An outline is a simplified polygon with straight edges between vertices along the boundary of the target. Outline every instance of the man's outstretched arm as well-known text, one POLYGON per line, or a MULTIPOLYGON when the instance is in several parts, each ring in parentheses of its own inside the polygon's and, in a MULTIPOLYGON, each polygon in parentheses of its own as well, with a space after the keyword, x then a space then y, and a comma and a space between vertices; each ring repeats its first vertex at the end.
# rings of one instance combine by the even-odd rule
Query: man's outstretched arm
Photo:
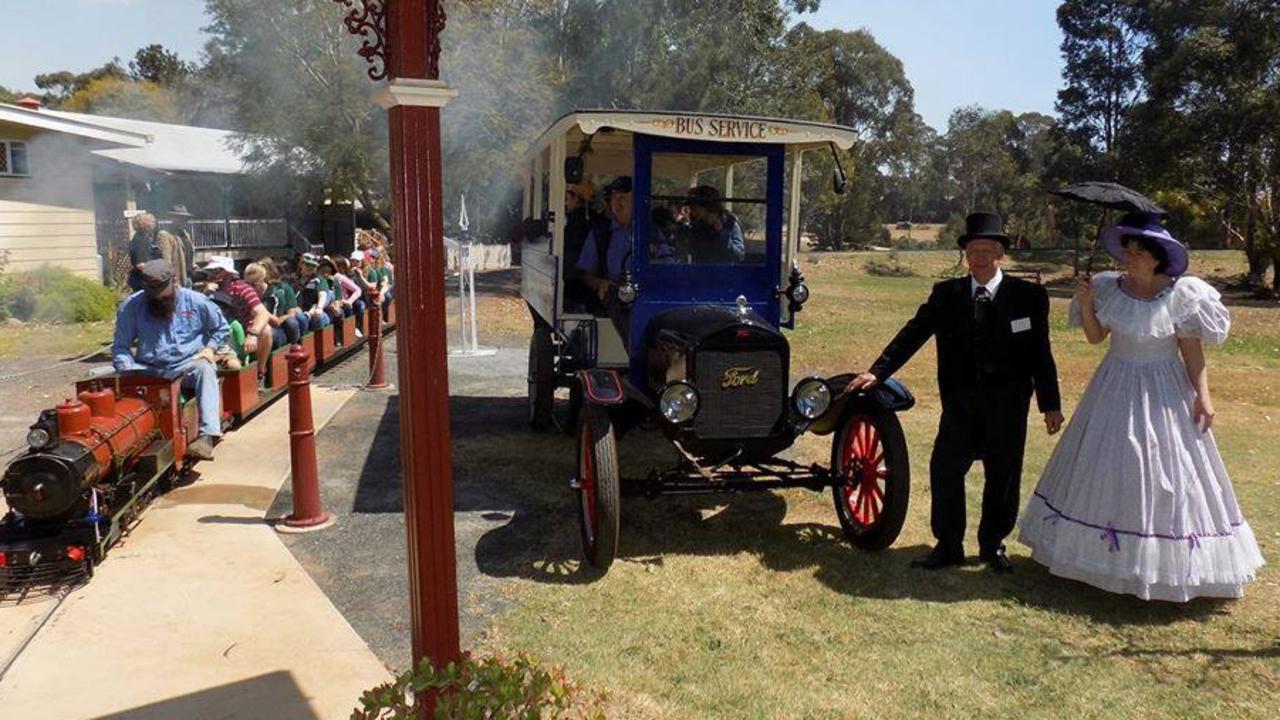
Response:
POLYGON ((874 386, 895 373, 923 346, 936 331, 936 302, 938 302, 938 287, 935 286, 928 300, 919 307, 915 316, 906 323, 884 350, 868 371, 856 377, 847 389, 854 391, 874 386))

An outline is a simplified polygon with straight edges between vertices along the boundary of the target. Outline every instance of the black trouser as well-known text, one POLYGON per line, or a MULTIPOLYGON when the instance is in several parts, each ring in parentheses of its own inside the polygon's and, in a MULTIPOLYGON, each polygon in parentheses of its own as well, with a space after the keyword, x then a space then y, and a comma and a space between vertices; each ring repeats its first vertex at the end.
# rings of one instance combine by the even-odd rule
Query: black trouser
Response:
POLYGON ((931 528, 940 545, 957 551, 962 550, 966 524, 964 480, 975 459, 983 462, 985 480, 978 536, 980 552, 993 552, 1015 526, 1020 500, 1020 483, 1024 454, 1031 393, 1024 387, 976 385, 957 392, 945 402, 930 463, 931 489, 931 528))

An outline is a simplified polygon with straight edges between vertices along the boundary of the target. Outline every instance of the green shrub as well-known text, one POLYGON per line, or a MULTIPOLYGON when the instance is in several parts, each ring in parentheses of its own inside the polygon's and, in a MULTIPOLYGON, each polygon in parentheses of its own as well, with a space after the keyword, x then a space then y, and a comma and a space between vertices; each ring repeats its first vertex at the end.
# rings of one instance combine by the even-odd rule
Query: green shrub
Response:
POLYGON ((0 312, 24 321, 75 323, 107 320, 114 316, 119 297, 116 292, 93 281, 75 275, 64 268, 45 265, 36 270, 13 273, 0 278, 0 312))
POLYGON ((527 720, 603 720, 605 716, 599 706, 600 698, 568 680, 561 669, 544 669, 530 656, 520 655, 509 661, 499 657, 475 658, 465 652, 462 660, 437 670, 429 659, 423 659, 418 668, 404 673, 394 680, 367 691, 360 697, 360 706, 352 712, 351 720, 418 720, 416 698, 435 692, 437 699, 433 716, 434 720, 462 720, 500 718, 527 720))
POLYGON ((897 250, 892 250, 885 255, 871 258, 864 263, 864 268, 868 274, 876 276, 895 277, 914 277, 918 274, 909 267, 901 263, 897 250))

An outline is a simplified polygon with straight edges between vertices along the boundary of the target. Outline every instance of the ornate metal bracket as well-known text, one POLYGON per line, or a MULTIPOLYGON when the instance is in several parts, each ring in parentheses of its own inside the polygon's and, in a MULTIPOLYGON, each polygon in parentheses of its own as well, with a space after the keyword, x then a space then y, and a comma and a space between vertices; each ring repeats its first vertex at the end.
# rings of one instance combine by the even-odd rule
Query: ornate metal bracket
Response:
POLYGON ((439 79, 439 60, 442 48, 440 38, 446 26, 447 19, 443 0, 434 0, 431 5, 429 13, 430 32, 428 40, 428 78, 439 79))
MULTIPOLYGON (((387 77, 388 52, 387 39, 386 0, 332 0, 349 9, 343 23, 350 34, 363 38, 362 45, 356 53, 371 65, 368 74, 371 80, 381 80, 387 77)), ((440 36, 446 25, 446 15, 442 0, 432 0, 428 6, 428 19, 429 27, 427 76, 434 79, 439 77, 439 59, 441 52, 440 36)))
POLYGON ((332 0, 350 9, 344 20, 344 25, 350 34, 364 39, 357 53, 371 65, 367 73, 371 80, 381 80, 387 78, 386 14, 384 0, 359 0, 360 7, 354 7, 356 0, 332 0))

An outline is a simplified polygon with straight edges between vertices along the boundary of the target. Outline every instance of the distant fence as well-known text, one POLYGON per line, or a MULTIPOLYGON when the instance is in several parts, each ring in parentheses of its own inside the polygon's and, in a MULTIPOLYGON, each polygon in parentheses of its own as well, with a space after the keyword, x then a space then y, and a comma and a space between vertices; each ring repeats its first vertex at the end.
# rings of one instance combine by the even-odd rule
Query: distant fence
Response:
MULTIPOLYGON (((281 248, 290 246, 288 223, 283 219, 192 219, 188 224, 194 245, 199 250, 238 248, 281 248)), ((96 233, 100 252, 111 248, 127 248, 129 234, 127 221, 121 217, 105 220, 97 220, 96 233)), ((174 223, 169 220, 161 220, 158 225, 162 229, 170 229, 174 223)))
MULTIPOLYGON (((289 248, 291 244, 289 226, 285 219, 193 219, 187 222, 196 251, 271 249, 289 248)), ((128 223, 123 217, 96 220, 96 239, 99 252, 106 261, 103 281, 109 284, 121 284, 129 271, 128 243, 130 239, 128 223)), ((170 229, 174 223, 170 220, 159 220, 159 229, 170 229)))

